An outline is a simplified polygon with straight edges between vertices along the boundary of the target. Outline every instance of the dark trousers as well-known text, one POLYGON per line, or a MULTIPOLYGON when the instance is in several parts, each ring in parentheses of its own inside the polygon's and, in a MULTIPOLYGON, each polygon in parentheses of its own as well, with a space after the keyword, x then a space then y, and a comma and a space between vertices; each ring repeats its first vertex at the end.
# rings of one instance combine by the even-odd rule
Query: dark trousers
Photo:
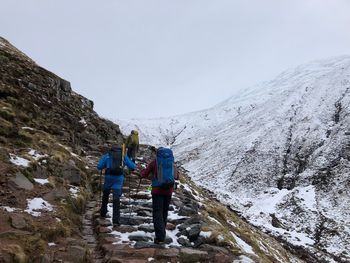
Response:
POLYGON ((161 195, 157 195, 153 194, 152 196, 153 216, 153 221, 155 232, 155 236, 157 241, 164 241, 166 236, 166 228, 168 212, 171 199, 171 196, 161 195))
POLYGON ((127 151, 127 155, 129 158, 130 159, 135 163, 136 157, 136 147, 132 146, 130 147, 128 147, 127 151))
MULTIPOLYGON (((116 192, 118 191, 113 191, 113 214, 112 218, 113 224, 119 224, 120 222, 120 200, 119 193, 116 192)), ((108 209, 107 211, 108 200, 109 200, 110 189, 104 189, 103 192, 102 203, 100 213, 102 217, 105 217, 107 213, 108 209)))

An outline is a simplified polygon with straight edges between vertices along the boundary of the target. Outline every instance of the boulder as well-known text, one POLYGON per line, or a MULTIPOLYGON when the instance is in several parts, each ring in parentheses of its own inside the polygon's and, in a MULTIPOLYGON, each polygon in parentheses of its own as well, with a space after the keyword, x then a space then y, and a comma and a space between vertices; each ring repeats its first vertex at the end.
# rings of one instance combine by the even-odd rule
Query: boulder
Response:
POLYGON ((86 258, 87 250, 84 248, 80 246, 69 246, 67 250, 67 255, 69 259, 74 259, 75 262, 86 262, 86 258))
POLYGON ((181 245, 185 247, 192 247, 192 246, 188 239, 183 237, 181 237, 177 239, 177 242, 181 245))
POLYGON ((202 262, 208 259, 208 253, 205 251, 196 250, 188 248, 181 248, 180 251, 180 262, 189 262, 187 263, 196 262, 202 262))
POLYGON ((138 249, 149 248, 158 248, 158 245, 154 244, 153 242, 137 241, 134 246, 134 248, 138 249))
POLYGON ((82 98, 82 100, 81 100, 84 106, 90 109, 91 110, 93 110, 94 104, 94 102, 86 98, 82 98))
POLYGON ((48 201, 51 201, 64 199, 68 197, 69 195, 68 191, 62 186, 59 186, 53 189, 48 193, 44 195, 44 199, 48 201))
POLYGON ((179 249, 175 248, 170 248, 168 249, 160 249, 156 250, 155 257, 158 260, 164 259, 168 261, 171 261, 179 256, 179 249))
POLYGON ((181 216, 191 216, 195 214, 197 214, 198 210, 198 206, 197 204, 192 202, 188 202, 188 203, 181 207, 180 208, 178 215, 179 214, 181 216))
POLYGON ((167 236, 164 241, 165 244, 170 244, 174 241, 173 240, 172 238, 167 236))
POLYGON ((70 93, 72 91, 70 82, 60 78, 59 81, 59 88, 64 92, 68 92, 70 93))
POLYGON ((203 221, 198 217, 192 217, 194 218, 186 219, 180 226, 179 224, 178 228, 180 231, 185 230, 192 225, 199 224, 201 225, 203 221))
POLYGON ((137 215, 147 217, 152 217, 152 212, 144 210, 141 210, 137 212, 137 215))
POLYGON ((203 244, 205 244, 206 240, 205 237, 200 236, 196 238, 193 245, 194 248, 198 248, 199 247, 203 244))
POLYGON ((28 227, 28 225, 23 215, 19 214, 11 214, 10 217, 12 227, 16 228, 17 229, 24 229, 28 227))
POLYGON ((39 165, 36 165, 33 170, 32 174, 34 178, 45 179, 49 178, 48 177, 48 173, 46 169, 39 165))
POLYGON ((166 229, 171 231, 176 229, 176 225, 171 223, 167 223, 166 228, 166 229))
POLYGON ((155 248, 151 248, 135 249, 128 246, 127 246, 122 249, 117 249, 115 245, 114 248, 112 252, 112 256, 115 256, 120 257, 126 259, 130 259, 130 257, 142 259, 146 259, 150 257, 153 257, 155 252, 155 248))
POLYGON ((201 231, 201 225, 199 224, 193 224, 195 225, 190 225, 189 228, 191 229, 187 230, 188 234, 187 235, 190 241, 192 242, 196 240, 198 238, 201 231))
POLYGON ((152 225, 140 225, 138 228, 138 230, 146 232, 150 232, 150 233, 154 232, 154 226, 152 225))
POLYGON ((10 178, 10 182, 11 180, 15 185, 18 188, 28 190, 33 190, 34 186, 33 185, 22 173, 18 172, 19 173, 16 173, 15 177, 10 178))
POLYGON ((145 235, 131 234, 133 235, 129 235, 129 240, 134 241, 148 241, 152 240, 152 237, 150 237, 145 235))
POLYGON ((132 216, 130 217, 129 215, 125 216, 122 215, 120 218, 120 222, 121 224, 130 225, 140 225, 146 223, 151 223, 152 219, 150 218, 141 217, 137 216, 132 216))
POLYGON ((136 227, 127 225, 120 225, 122 226, 118 226, 117 230, 119 231, 117 232, 124 233, 128 233, 136 231, 137 229, 136 227))
POLYGON ((67 180, 68 180, 70 184, 76 185, 80 185, 81 179, 81 174, 79 169, 75 166, 71 164, 67 164, 62 168, 61 173, 62 171, 62 177, 67 180))

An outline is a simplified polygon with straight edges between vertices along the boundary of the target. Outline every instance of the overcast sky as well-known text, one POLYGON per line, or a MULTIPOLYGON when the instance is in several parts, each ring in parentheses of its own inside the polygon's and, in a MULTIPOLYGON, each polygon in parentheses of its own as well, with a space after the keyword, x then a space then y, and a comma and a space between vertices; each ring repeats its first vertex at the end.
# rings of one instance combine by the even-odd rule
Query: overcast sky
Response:
POLYGON ((103 116, 114 119, 127 119, 133 117, 153 117, 173 115, 206 108, 214 105, 241 90, 263 81, 269 80, 285 69, 313 60, 342 55, 350 55, 350 0, 344 0, 122 0, 105 0, 101 1, 81 0, 61 0, 57 1, 39 0, 0 0, 1 11, 0 20, 0 34, 45 68, 70 81, 74 90, 95 102, 95 110, 103 116))

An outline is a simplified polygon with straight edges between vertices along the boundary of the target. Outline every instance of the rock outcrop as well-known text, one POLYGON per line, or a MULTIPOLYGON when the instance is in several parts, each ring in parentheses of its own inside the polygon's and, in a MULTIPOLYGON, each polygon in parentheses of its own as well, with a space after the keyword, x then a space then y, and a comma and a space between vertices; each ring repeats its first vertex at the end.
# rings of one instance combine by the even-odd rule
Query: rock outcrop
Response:
POLYGON ((106 147, 106 143, 120 142, 124 139, 117 125, 98 116, 93 110, 93 102, 74 92, 69 82, 42 68, 4 39, 0 37, 0 222, 0 262, 50 262, 57 260, 76 262, 85 262, 89 253, 81 236, 80 228, 82 224, 81 216, 84 211, 86 201, 93 195, 89 179, 95 171, 95 163, 89 161, 91 156, 96 156, 106 147), (73 260, 76 256, 78 261, 73 260))

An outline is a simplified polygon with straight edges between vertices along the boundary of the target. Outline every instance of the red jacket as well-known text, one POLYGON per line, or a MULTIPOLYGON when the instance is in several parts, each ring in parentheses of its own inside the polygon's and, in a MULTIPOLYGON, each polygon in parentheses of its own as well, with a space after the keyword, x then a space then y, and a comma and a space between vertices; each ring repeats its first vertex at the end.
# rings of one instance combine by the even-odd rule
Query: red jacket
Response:
MULTIPOLYGON (((144 178, 151 180, 156 177, 157 177, 157 169, 156 160, 154 160, 150 162, 145 169, 141 171, 141 177, 144 178)), ((152 194, 161 195, 169 195, 171 196, 173 192, 173 187, 172 187, 169 189, 162 189, 159 187, 152 187, 152 194)), ((175 171, 175 180, 178 180, 178 174, 176 168, 175 171)))

